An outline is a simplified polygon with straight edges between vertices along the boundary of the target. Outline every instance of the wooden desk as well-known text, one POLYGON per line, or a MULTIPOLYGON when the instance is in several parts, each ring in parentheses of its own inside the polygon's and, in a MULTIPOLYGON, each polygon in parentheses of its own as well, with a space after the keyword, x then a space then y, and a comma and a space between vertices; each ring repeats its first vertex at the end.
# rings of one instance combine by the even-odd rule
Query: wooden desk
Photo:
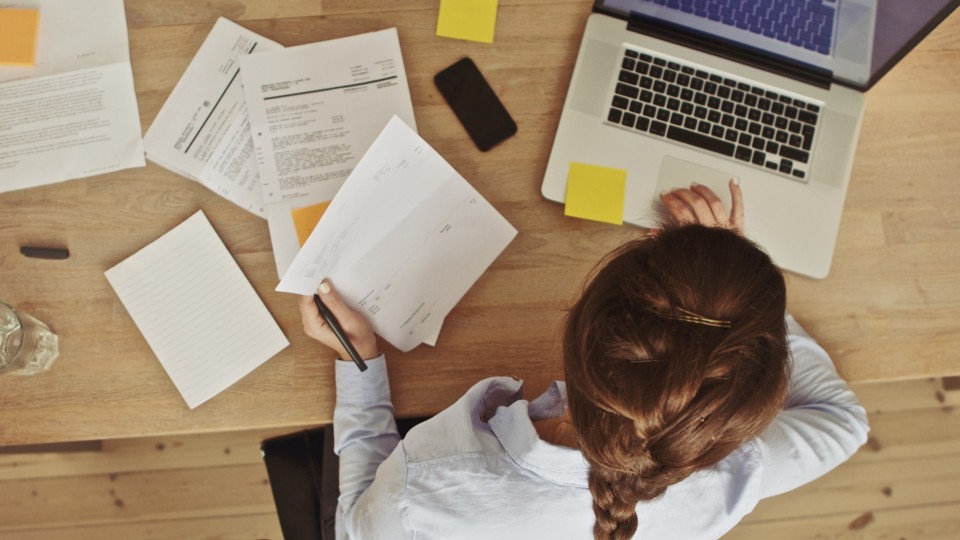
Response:
MULTIPOLYGON (((0 445, 317 424, 330 421, 333 403, 331 353, 303 335, 294 297, 273 292, 277 281, 266 224, 199 185, 152 164, 143 168, 0 195, 0 298, 48 322, 61 337, 61 355, 50 373, 27 378, 0 377, 0 445), (202 208, 292 343, 290 347, 213 400, 190 412, 103 276, 103 272, 197 211, 202 208), (72 254, 66 262, 29 259, 18 254, 19 244, 68 245, 72 254)), ((127 1, 132 61, 143 129, 150 123, 219 15, 228 17, 267 37, 289 46, 397 26, 421 134, 519 229, 519 235, 446 320, 437 348, 423 346, 405 355, 387 348, 395 403, 400 415, 430 414, 446 406, 477 380, 495 374, 526 378, 531 394, 561 375, 556 343, 563 310, 595 260, 638 230, 564 218, 561 206, 543 200, 538 190, 591 1, 501 0, 493 46, 435 37, 436 0, 383 3, 370 0, 192 2, 127 1), (489 153, 477 152, 432 84, 432 74, 464 55, 473 56, 518 122, 519 135, 489 153)), ((790 275, 790 310, 830 351, 844 377, 860 381, 960 374, 960 288, 956 270, 960 265, 960 151, 960 14, 955 14, 871 91, 832 273, 823 282, 790 275)))

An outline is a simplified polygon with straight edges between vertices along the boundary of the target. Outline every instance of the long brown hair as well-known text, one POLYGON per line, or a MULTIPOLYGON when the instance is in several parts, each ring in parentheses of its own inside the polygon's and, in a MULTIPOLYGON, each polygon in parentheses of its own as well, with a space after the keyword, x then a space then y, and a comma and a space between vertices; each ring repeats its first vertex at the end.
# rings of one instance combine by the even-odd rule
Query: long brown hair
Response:
POLYGON ((570 411, 582 453, 590 465, 589 486, 594 500, 595 540, 632 538, 638 527, 636 504, 658 498, 670 486, 721 460, 742 444, 760 434, 782 407, 789 375, 785 322, 786 293, 783 275, 762 250, 733 231, 696 225, 665 229, 661 234, 627 243, 603 259, 565 319, 563 353, 570 411))

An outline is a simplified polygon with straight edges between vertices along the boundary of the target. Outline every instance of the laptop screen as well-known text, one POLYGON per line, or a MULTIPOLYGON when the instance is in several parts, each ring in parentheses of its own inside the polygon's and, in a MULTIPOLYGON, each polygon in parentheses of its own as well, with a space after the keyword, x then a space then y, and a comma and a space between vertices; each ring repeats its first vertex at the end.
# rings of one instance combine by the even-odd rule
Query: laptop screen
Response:
POLYGON ((791 63, 830 71, 835 82, 866 90, 878 80, 957 6, 960 0, 624 0, 597 0, 595 9, 627 20, 632 12, 654 21, 660 21, 735 43, 791 63))

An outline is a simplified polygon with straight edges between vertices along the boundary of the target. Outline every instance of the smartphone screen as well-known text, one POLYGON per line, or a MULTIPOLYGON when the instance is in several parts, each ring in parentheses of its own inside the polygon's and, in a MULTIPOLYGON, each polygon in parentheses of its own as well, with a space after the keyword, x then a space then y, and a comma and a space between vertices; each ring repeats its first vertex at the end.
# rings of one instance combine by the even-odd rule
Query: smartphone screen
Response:
POLYGON ((517 132, 517 126, 474 63, 470 58, 463 58, 437 74, 434 79, 438 90, 450 106, 472 140, 481 151, 486 151, 517 132))

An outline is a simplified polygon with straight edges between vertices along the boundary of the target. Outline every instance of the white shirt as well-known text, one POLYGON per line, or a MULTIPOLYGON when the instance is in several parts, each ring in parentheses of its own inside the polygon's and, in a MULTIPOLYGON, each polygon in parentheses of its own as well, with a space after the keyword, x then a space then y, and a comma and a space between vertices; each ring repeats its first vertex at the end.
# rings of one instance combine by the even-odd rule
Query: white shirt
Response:
MULTIPOLYGON (((539 438, 532 421, 561 416, 566 406, 565 383, 555 382, 544 394, 530 402, 523 399, 523 382, 502 376, 480 381, 450 407, 412 429, 402 442, 397 436, 384 357, 367 362, 369 370, 361 374, 352 363, 337 361, 337 403, 334 416, 335 449, 340 456, 340 503, 337 527, 338 538, 371 539, 592 539, 594 520, 591 495, 587 486, 588 465, 579 450, 547 443, 539 438)), ((866 414, 823 350, 788 316, 788 337, 793 367, 786 407, 761 436, 740 447, 716 465, 671 486, 659 500, 637 504, 638 539, 713 539, 721 537, 752 510, 760 499, 782 493, 817 478, 847 459, 866 441, 868 429, 866 414)))

